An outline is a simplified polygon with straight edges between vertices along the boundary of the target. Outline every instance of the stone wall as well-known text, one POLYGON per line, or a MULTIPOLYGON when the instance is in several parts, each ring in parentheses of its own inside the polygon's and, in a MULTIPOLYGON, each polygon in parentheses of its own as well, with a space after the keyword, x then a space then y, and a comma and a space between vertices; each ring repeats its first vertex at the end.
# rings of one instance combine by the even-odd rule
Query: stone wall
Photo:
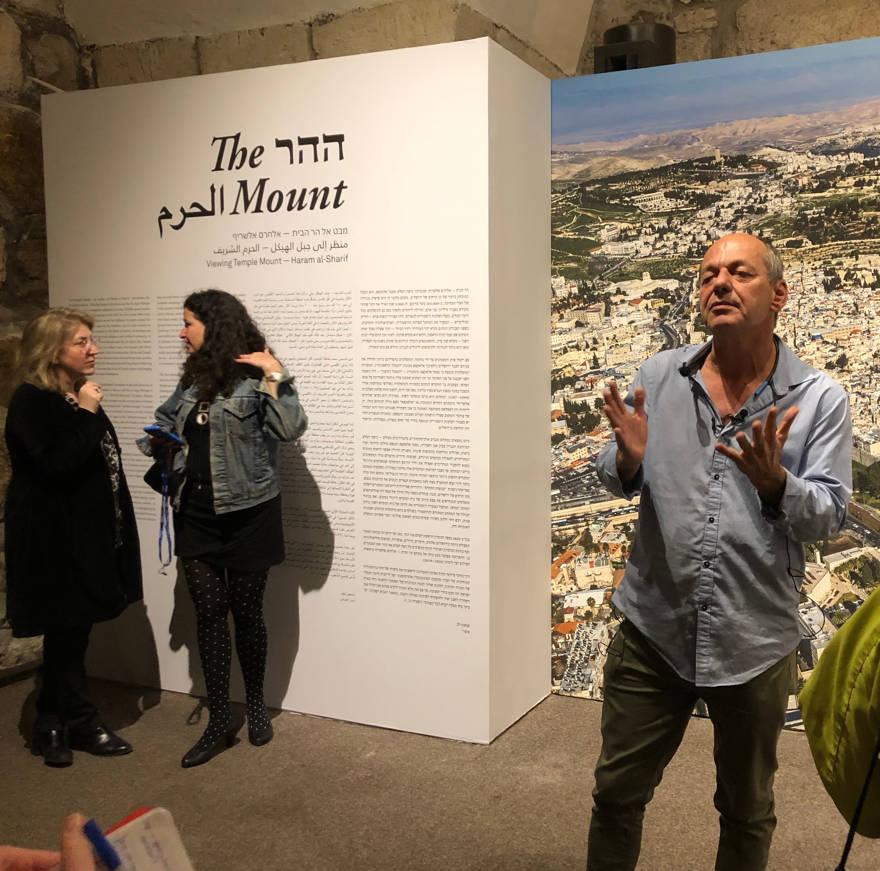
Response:
POLYGON ((311 21, 205 36, 196 34, 167 37, 153 40, 97 47, 94 51, 94 67, 97 86, 117 85, 349 55, 367 52, 448 42, 488 36, 549 77, 560 77, 564 71, 499 25, 462 3, 445 0, 400 0, 377 7, 355 10, 339 16, 328 15, 311 21))
MULTIPOLYGON (((25 322, 48 305, 45 225, 40 124, 40 95, 48 86, 67 90, 90 86, 90 76, 81 62, 81 49, 74 34, 61 15, 58 4, 49 0, 22 0, 0 3, 0 424, 5 423, 5 410, 11 389, 10 368, 14 343, 25 322)), ((0 677, 34 665, 40 650, 40 639, 14 640, 5 619, 5 580, 0 553, 0 677)), ((8 459, 4 446, 0 450, 0 488, 4 489, 8 478, 8 459)))
POLYGON ((825 0, 800 0, 796 4, 786 0, 595 0, 579 69, 580 74, 593 73, 593 46, 602 44, 604 32, 612 27, 633 22, 649 22, 670 25, 676 32, 676 61, 683 62, 734 56, 870 37, 880 36, 880 5, 874 0, 836 0, 832 6, 825 0))
MULTIPOLYGON (((84 47, 64 18, 62 0, 0 0, 0 426, 12 386, 10 376, 11 351, 23 324, 48 304, 39 105, 40 93, 53 88, 67 90, 125 84, 489 36, 550 78, 593 72, 593 48, 611 26, 638 21, 669 23, 676 30, 678 62, 691 61, 880 35, 880 5, 874 0, 837 0, 830 15, 827 0, 672 0, 594 0, 578 62, 553 60, 571 55, 571 22, 583 22, 584 11, 574 18, 566 4, 543 4, 542 11, 555 9, 559 18, 540 32, 566 33, 567 46, 539 51, 516 36, 498 11, 494 20, 467 3, 454 0, 403 0, 247 30, 216 28, 211 34, 179 32, 154 40, 84 47)), ((0 679, 38 662, 40 639, 13 640, 5 619, 4 580, 0 565, 0 679)), ((0 492, 8 479, 8 461, 0 444, 0 492)), ((480 3, 482 10, 504 10, 504 3, 480 3)), ((186 0, 152 0, 158 14, 162 5, 186 0)))

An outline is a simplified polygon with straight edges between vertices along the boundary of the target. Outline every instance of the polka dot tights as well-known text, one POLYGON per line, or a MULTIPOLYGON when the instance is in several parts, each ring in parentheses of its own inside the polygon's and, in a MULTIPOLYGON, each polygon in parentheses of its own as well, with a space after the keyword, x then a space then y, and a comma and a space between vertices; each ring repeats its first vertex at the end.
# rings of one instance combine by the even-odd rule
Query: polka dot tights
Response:
POLYGON ((245 684, 248 726, 251 733, 267 729, 270 723, 263 696, 263 687, 267 650, 267 636, 262 603, 268 572, 247 572, 221 568, 201 561, 183 560, 183 566, 186 582, 196 610, 198 647, 205 680, 210 715, 207 729, 201 740, 209 744, 218 740, 230 727, 232 720, 229 699, 229 686, 231 659, 231 646, 227 615, 231 609, 235 628, 235 645, 245 684))

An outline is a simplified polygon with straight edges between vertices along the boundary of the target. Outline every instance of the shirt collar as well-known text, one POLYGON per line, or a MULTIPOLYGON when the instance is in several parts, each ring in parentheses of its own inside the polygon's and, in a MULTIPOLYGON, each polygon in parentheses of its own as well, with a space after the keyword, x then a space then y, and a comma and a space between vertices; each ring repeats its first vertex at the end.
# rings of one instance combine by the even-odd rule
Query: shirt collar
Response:
POLYGON ((710 352, 712 345, 712 341, 710 340, 694 350, 694 346, 690 346, 683 349, 683 354, 682 363, 679 368, 679 374, 686 377, 690 377, 701 368, 703 362, 710 352))
MULTIPOLYGON (((783 396, 795 387, 816 376, 816 370, 799 359, 777 335, 773 334, 777 349, 777 357, 775 367, 768 377, 767 382, 775 399, 783 396)), ((683 377, 692 377, 701 367, 712 347, 712 341, 710 340, 701 346, 685 348, 681 364, 678 371, 683 377)))

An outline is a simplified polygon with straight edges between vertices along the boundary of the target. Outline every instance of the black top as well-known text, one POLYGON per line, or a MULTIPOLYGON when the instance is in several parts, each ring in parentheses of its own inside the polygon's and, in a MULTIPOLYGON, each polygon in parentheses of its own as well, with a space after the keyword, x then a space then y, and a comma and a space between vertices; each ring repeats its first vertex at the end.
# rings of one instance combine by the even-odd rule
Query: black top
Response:
POLYGON ((208 416, 210 403, 205 402, 194 405, 185 422, 183 434, 189 446, 186 465, 187 478, 191 480, 197 479, 206 482, 211 482, 210 453, 210 429, 208 416))
POLYGON ((182 559, 203 561, 218 567, 248 571, 262 571, 284 560, 284 547, 280 495, 251 507, 218 515, 214 512, 210 468, 210 428, 206 411, 202 417, 197 403, 189 414, 184 426, 184 435, 188 444, 187 465, 187 482, 182 496, 180 510, 175 513, 175 553, 182 559))

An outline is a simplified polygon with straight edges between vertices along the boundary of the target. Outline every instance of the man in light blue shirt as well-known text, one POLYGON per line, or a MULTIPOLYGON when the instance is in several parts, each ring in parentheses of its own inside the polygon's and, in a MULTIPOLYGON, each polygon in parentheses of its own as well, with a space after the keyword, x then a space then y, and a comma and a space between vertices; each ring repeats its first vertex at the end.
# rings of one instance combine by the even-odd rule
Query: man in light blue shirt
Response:
POLYGON ((776 752, 794 672, 794 652, 799 640, 797 608, 804 569, 803 543, 830 536, 842 527, 851 490, 851 430, 846 393, 831 378, 800 361, 774 334, 775 319, 788 298, 780 257, 773 247, 746 233, 719 238, 706 252, 700 270, 700 310, 713 338, 708 344, 660 352, 643 364, 625 401, 613 383, 605 393, 605 411, 616 436, 597 457, 598 476, 613 493, 630 498, 640 492, 638 535, 623 579, 612 600, 626 618, 608 650, 602 723, 603 745, 597 766, 587 871, 634 869, 639 856, 643 810, 679 745, 695 700, 704 699, 715 729, 716 805, 721 818, 716 871, 760 871, 765 868, 775 822, 773 792, 776 752))

